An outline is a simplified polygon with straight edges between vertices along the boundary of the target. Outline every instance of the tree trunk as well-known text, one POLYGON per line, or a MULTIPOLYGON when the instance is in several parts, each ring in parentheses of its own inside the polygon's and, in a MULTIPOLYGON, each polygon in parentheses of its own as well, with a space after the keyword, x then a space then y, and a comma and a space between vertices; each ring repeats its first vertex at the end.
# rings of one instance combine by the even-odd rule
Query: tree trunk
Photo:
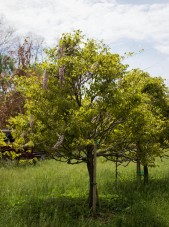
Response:
POLYGON ((137 183, 140 184, 141 182, 141 166, 140 161, 141 160, 137 159, 137 183))
POLYGON ((97 190, 96 175, 96 162, 97 156, 96 158, 97 152, 96 144, 94 145, 93 156, 93 207, 92 205, 93 211, 93 215, 97 214, 96 213, 96 209, 97 197, 97 190))
POLYGON ((116 189, 117 191, 117 187, 118 173, 118 156, 116 156, 115 169, 115 183, 116 189))
POLYGON ((98 204, 98 192, 96 183, 93 181, 94 179, 94 174, 93 176, 94 171, 93 158, 93 148, 87 151, 87 166, 89 177, 89 188, 88 203, 90 208, 96 207, 95 206, 96 203, 97 206, 98 204), (96 198, 95 205, 94 203, 93 205, 93 203, 96 198), (94 194, 96 190, 96 195, 94 195, 94 194), (95 183, 95 185, 93 184, 95 183))
POLYGON ((144 184, 147 184, 148 182, 148 166, 146 165, 144 165, 144 184))

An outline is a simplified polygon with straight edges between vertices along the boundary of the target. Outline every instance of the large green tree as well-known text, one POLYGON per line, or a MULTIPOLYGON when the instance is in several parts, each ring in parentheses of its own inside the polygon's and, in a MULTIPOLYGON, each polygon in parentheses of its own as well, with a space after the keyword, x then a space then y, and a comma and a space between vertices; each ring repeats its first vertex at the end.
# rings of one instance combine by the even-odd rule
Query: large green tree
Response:
POLYGON ((72 34, 63 34, 57 46, 47 51, 48 57, 47 61, 41 64, 45 71, 42 83, 38 77, 33 77, 18 79, 18 86, 20 91, 26 99, 27 114, 19 116, 10 121, 15 125, 15 133, 18 140, 24 144, 34 145, 35 149, 43 149, 58 159, 62 157, 69 163, 77 163, 86 162, 90 181, 89 200, 89 204, 92 205, 93 171, 93 152, 95 143, 98 143, 98 150, 97 155, 104 155, 112 150, 111 141, 108 139, 116 126, 126 120, 127 116, 125 109, 121 110, 119 106, 119 100, 118 83, 122 78, 125 73, 127 67, 121 63, 121 59, 119 55, 111 53, 108 47, 101 43, 98 43, 94 40, 89 40, 84 38, 78 30, 72 34))
POLYGON ((47 50, 47 58, 45 62, 39 65, 39 71, 44 70, 43 79, 40 75, 17 78, 18 90, 26 100, 25 108, 27 113, 18 115, 10 121, 13 128, 13 132, 16 139, 15 144, 16 148, 20 146, 24 147, 31 146, 36 150, 44 150, 55 159, 65 161, 71 164, 85 162, 89 173, 89 205, 92 206, 93 200, 93 161, 94 153, 97 143, 97 156, 111 157, 117 157, 122 160, 132 160, 137 161, 138 157, 142 164, 148 164, 158 153, 159 147, 159 138, 163 130, 165 108, 160 107, 162 104, 162 94, 158 101, 156 93, 157 91, 165 93, 163 83, 158 79, 152 79, 146 74, 137 70, 132 72, 127 72, 127 66, 121 63, 121 57, 117 54, 112 54, 107 46, 94 40, 84 38, 79 30, 71 34, 63 34, 57 45, 53 48, 47 50), (138 150, 138 143, 141 148, 142 152, 138 150), (154 142, 157 137, 158 142, 154 142), (156 108, 158 102, 159 107, 156 108))

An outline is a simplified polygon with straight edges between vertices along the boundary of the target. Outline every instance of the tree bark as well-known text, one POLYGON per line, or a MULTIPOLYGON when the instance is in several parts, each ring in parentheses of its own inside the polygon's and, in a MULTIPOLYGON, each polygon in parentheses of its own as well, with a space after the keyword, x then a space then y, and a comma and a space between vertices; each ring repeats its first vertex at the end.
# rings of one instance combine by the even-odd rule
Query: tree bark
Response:
POLYGON ((140 161, 141 160, 137 159, 137 183, 140 184, 141 182, 141 166, 140 161))
POLYGON ((116 160, 115 165, 116 163, 115 168, 115 180, 116 190, 117 188, 118 173, 118 156, 116 156, 116 160))
POLYGON ((94 180, 94 174, 93 176, 94 171, 93 158, 93 147, 92 149, 88 149, 87 154, 87 166, 89 177, 89 188, 88 203, 90 208, 94 208, 92 207, 99 204, 98 197, 98 192, 96 182, 92 181, 94 180), (93 203, 96 198, 95 204, 93 204, 93 203), (96 190, 96 195, 94 195, 94 194, 96 190))
POLYGON ((97 214, 96 213, 96 209, 97 197, 97 190, 96 175, 96 162, 97 156, 96 158, 97 151, 96 144, 94 145, 93 156, 93 206, 92 204, 93 211, 93 215, 97 214))
POLYGON ((137 157, 137 161, 136 168, 137 174, 136 172, 137 178, 137 183, 140 184, 141 182, 141 168, 140 157, 141 152, 142 154, 141 150, 140 143, 138 140, 136 144, 137 146, 137 155, 136 153, 137 157))
POLYGON ((146 165, 144 165, 144 184, 147 184, 148 182, 148 166, 146 165))

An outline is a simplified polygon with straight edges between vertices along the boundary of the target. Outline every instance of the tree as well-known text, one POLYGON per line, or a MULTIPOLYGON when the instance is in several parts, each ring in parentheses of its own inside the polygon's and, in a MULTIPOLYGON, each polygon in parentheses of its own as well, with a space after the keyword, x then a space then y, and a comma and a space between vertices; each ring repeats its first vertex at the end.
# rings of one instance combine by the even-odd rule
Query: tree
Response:
POLYGON ((0 58, 0 117, 0 128, 6 128, 8 118, 9 119, 12 115, 13 117, 19 113, 23 113, 24 101, 23 97, 20 94, 20 93, 15 90, 15 78, 14 74, 15 70, 15 62, 13 58, 12 58, 8 55, 1 55, 0 58))
POLYGON ((92 206, 93 200, 93 153, 96 142, 99 150, 96 156, 103 156, 109 151, 108 147, 111 147, 111 140, 107 140, 117 125, 125 121, 126 115, 118 108, 118 90, 117 83, 123 76, 127 67, 121 63, 121 59, 119 55, 110 53, 109 49, 104 44, 95 42, 95 40, 85 40, 78 30, 72 34, 63 34, 57 46, 47 51, 49 58, 42 66, 46 72, 44 76, 43 83, 37 78, 33 77, 18 80, 18 84, 19 90, 26 99, 27 114, 18 116, 10 121, 16 126, 15 134, 20 134, 17 138, 23 138, 23 145, 31 141, 34 145, 34 149, 43 149, 47 151, 56 159, 64 158, 70 164, 85 162, 88 170, 90 187, 89 194, 89 205, 92 206), (30 127, 30 117, 33 117, 33 125, 30 127), (101 152, 106 149, 108 151, 101 152))
POLYGON ((29 76, 30 72, 29 71, 30 68, 36 68, 36 64, 42 61, 43 59, 43 55, 44 41, 40 36, 30 35, 31 36, 22 37, 19 42, 18 45, 15 50, 14 56, 16 60, 16 69, 17 67, 15 74, 19 75, 20 76, 29 76))
POLYGON ((36 73, 37 74, 41 72, 37 70, 36 64, 42 58, 43 40, 39 37, 32 36, 20 39, 19 43, 19 37, 15 37, 14 29, 8 26, 4 18, 0 19, 0 20, 0 39, 1 37, 0 45, 0 128, 7 128, 7 121, 9 117, 13 117, 20 113, 24 113, 24 99, 19 92, 15 90, 15 81, 16 75, 21 76, 28 76, 36 73))
POLYGON ((0 20, 0 56, 3 55, 5 55, 9 53, 10 50, 11 52, 11 48, 13 44, 16 40, 15 30, 9 25, 8 24, 4 17, 1 17, 0 20))
POLYGON ((166 136, 166 128, 168 124, 168 112, 169 108, 168 97, 168 90, 165 85, 161 78, 152 78, 149 74, 137 69, 130 72, 126 75, 120 83, 119 89, 121 90, 124 101, 123 107, 125 103, 130 106, 131 110, 126 121, 122 124, 118 125, 112 136, 114 137, 114 142, 118 139, 124 142, 121 148, 129 158, 137 163, 137 177, 139 182, 141 178, 140 172, 141 172, 140 164, 144 165, 144 178, 145 184, 148 180, 148 166, 154 165, 155 157, 159 157, 165 152, 164 147, 168 146, 167 142, 168 140, 166 136), (132 105, 135 103, 136 105, 132 105))

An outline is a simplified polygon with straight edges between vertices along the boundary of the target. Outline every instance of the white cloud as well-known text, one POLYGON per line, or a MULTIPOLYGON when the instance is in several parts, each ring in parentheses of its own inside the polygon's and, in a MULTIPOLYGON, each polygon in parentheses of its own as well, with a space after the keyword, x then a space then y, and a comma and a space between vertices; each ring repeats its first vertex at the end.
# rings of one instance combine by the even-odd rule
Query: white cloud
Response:
MULTIPOLYGON (((156 50, 156 54, 161 53, 160 57, 164 56, 167 65, 169 54, 169 4, 168 0, 141 0, 137 1, 131 0, 23 0, 0 0, 0 13, 4 14, 9 21, 14 24, 17 29, 22 33, 29 32, 33 32, 44 37, 48 43, 52 43, 64 32, 69 32, 76 29, 81 29, 87 36, 96 38, 97 39, 103 39, 108 44, 124 41, 122 46, 128 45, 127 41, 139 43, 140 49, 145 47, 141 45, 148 44, 148 43, 156 50), (143 4, 135 4, 139 2, 143 4)), ((153 56, 149 55, 150 60, 149 65, 154 61, 153 56)), ((132 45, 129 49, 132 51, 132 45)), ((149 61, 147 57, 145 61, 149 61)), ((159 71, 156 66, 156 71, 159 71)))
POLYGON ((139 1, 135 0, 117 0, 118 3, 125 4, 136 4, 134 5, 141 4, 156 4, 154 3, 159 4, 164 3, 168 3, 168 0, 137 0, 139 1))
POLYGON ((107 42, 117 41, 118 39, 125 38, 136 40, 149 40, 157 44, 155 46, 160 51, 164 52, 164 49, 169 43, 165 41, 169 39, 169 4, 157 4, 133 5, 119 4, 115 1, 105 0, 49 0, 5 0, 7 1, 0 0, 1 5, 0 10, 11 22, 23 32, 30 31, 30 30, 43 36, 50 42, 53 38, 61 35, 61 33, 70 31, 74 29, 82 29, 87 35, 96 37, 100 39, 103 39, 107 42))

